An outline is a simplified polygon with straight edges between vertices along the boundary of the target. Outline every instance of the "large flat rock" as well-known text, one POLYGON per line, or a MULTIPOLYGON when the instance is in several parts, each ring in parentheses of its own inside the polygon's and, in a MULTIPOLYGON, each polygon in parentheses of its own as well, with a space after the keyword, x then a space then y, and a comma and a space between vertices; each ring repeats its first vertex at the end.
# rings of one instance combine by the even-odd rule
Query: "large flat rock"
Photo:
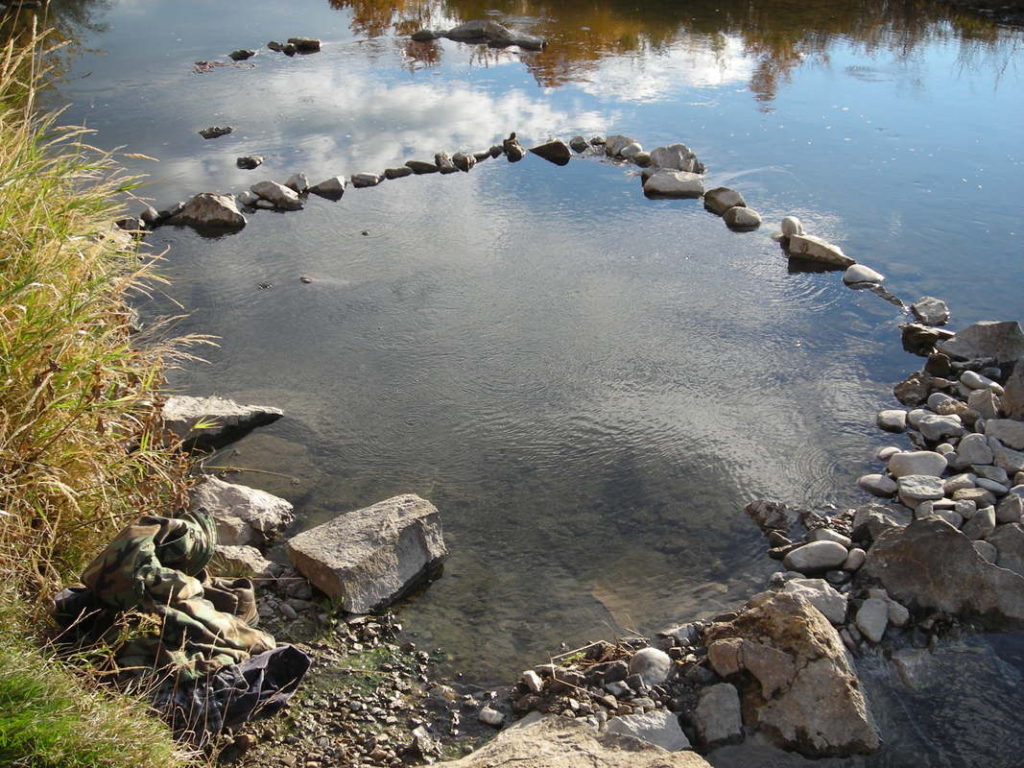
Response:
POLYGON ((197 397, 176 395, 167 397, 162 410, 165 427, 180 439, 186 447, 215 447, 231 442, 254 428, 275 421, 284 414, 280 409, 256 405, 243 405, 231 400, 217 396, 197 397))
POLYGON ((439 568, 448 553, 444 542, 439 512, 430 502, 415 495, 409 494, 391 498, 366 508, 343 514, 328 522, 303 532, 288 541, 288 555, 295 567, 323 592, 340 600, 343 609, 353 613, 366 613, 389 605, 439 568))
POLYGON ((491 741, 470 755, 454 762, 442 763, 452 768, 710 768, 710 764, 699 755, 691 751, 670 752, 634 737, 610 733, 601 734, 590 726, 577 720, 555 716, 539 716, 531 715, 503 731, 491 741))
POLYGON ((1017 321, 982 321, 973 324, 955 334, 952 338, 938 343, 938 350, 951 356, 964 359, 995 358, 1001 363, 1009 363, 1024 357, 1024 333, 1017 321))

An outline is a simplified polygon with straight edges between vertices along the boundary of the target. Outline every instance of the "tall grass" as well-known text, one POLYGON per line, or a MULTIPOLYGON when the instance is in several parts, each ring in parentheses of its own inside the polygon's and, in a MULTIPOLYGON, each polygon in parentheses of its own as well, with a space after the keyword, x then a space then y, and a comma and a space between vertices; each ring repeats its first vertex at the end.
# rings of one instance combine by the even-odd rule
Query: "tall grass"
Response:
POLYGON ((111 226, 119 212, 113 200, 131 188, 133 181, 122 176, 111 156, 86 146, 83 130, 57 127, 57 116, 37 116, 35 98, 43 55, 38 37, 28 47, 9 42, 0 53, 0 667, 0 765, 75 768, 87 766, 173 766, 181 763, 167 730, 131 700, 100 691, 48 659, 39 648, 49 597, 61 585, 76 581, 83 565, 140 512, 170 513, 183 502, 185 461, 163 447, 154 400, 169 347, 134 343, 126 300, 156 279, 130 238, 111 226))

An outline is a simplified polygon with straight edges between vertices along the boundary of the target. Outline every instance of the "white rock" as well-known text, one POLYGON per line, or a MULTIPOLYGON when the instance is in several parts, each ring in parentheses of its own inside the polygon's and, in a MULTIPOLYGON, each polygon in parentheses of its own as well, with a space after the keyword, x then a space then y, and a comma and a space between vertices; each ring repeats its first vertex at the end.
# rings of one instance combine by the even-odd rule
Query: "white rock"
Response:
POLYGON ((855 622, 857 629, 872 642, 877 643, 881 641, 888 623, 889 606, 887 600, 876 598, 868 598, 861 606, 857 612, 855 622))
POLYGON ((964 431, 960 417, 955 415, 941 415, 928 414, 920 419, 918 428, 928 441, 937 442, 944 438, 961 435, 964 431))
POLYGON ((956 490, 967 489, 975 487, 976 475, 969 473, 962 473, 946 479, 943 483, 944 494, 948 495, 952 495, 956 490))
POLYGON ((522 673, 521 680, 532 693, 540 693, 543 689, 543 681, 540 675, 533 670, 527 670, 522 673))
POLYGON ((949 310, 945 302, 939 299, 926 296, 911 304, 911 309, 915 316, 924 324, 934 326, 939 325, 943 325, 949 320, 950 314, 949 310))
POLYGON ((847 598, 836 590, 823 579, 809 579, 797 578, 786 582, 783 592, 802 596, 824 615, 833 625, 841 625, 845 621, 847 608, 847 598))
POLYGON ((846 560, 848 556, 848 549, 839 543, 828 541, 818 541, 809 543, 790 551, 784 559, 784 565, 787 569, 797 571, 801 573, 809 573, 835 569, 841 566, 846 560))
POLYGON ((800 219, 794 216, 785 216, 781 222, 781 234, 786 237, 791 237, 795 235, 803 235, 804 231, 800 219))
POLYGON ((303 204, 297 193, 286 186, 270 180, 264 180, 252 185, 249 189, 261 198, 271 203, 280 210, 302 210, 303 204))
POLYGON ((875 496, 882 497, 890 497, 896 494, 898 487, 896 481, 882 474, 867 474, 858 479, 858 486, 875 496))
POLYGON ((636 142, 631 142, 631 143, 622 148, 618 153, 620 157, 631 160, 643 152, 642 145, 636 142))
POLYGON ((847 548, 851 546, 852 542, 850 538, 828 527, 820 527, 810 531, 807 536, 807 541, 831 541, 836 542, 847 548))
POLYGON ((274 421, 284 415, 281 410, 267 406, 245 405, 218 396, 196 397, 175 395, 167 398, 161 412, 165 427, 186 443, 206 444, 219 442, 257 427, 274 421))
POLYGON ((899 627, 903 627, 909 622, 910 616, 910 612, 906 607, 890 598, 887 602, 887 612, 888 622, 894 626, 899 627))
POLYGON ((190 509, 203 509, 212 515, 217 525, 218 543, 227 545, 263 544, 284 529, 293 519, 293 506, 287 501, 260 490, 241 485, 228 483, 213 476, 208 476, 190 491, 190 509))
POLYGON ((820 238, 808 235, 791 235, 788 241, 787 248, 789 255, 832 266, 846 268, 856 263, 853 259, 845 255, 841 248, 820 238))
POLYGON ((662 709, 657 709, 647 713, 614 717, 608 720, 607 733, 620 734, 633 737, 660 747, 670 752, 691 749, 690 743, 680 727, 678 717, 669 711, 662 709))
POLYGON ((214 573, 219 576, 237 576, 265 578, 271 576, 273 564, 262 555, 255 547, 246 545, 238 546, 217 544, 215 548, 215 553, 213 563, 214 573))
POLYGON ((985 434, 990 437, 994 437, 999 440, 1001 444, 1015 450, 1024 450, 1024 422, 1010 419, 987 419, 985 425, 985 434))
POLYGON ((645 195, 652 197, 689 198, 699 198, 704 194, 703 178, 698 174, 688 172, 660 169, 651 175, 643 185, 645 195))
POLYGON ((758 212, 748 207, 742 206, 736 206, 727 210, 722 216, 724 222, 731 229, 737 231, 749 231, 759 228, 763 220, 758 212))
POLYGON ((898 491, 900 499, 903 503, 912 508, 916 508, 917 504, 922 501, 942 498, 944 494, 943 489, 943 482, 939 477, 920 475, 906 475, 899 478, 898 483, 898 491))
POLYGON ((842 571, 853 572, 858 570, 864 563, 866 559, 866 551, 858 547, 850 549, 847 559, 842 566, 842 571))
POLYGON ((907 426, 907 411, 900 409, 887 409, 879 412, 876 417, 876 423, 878 427, 886 431, 896 433, 901 433, 905 431, 907 426))
POLYGON ((843 276, 843 280, 845 284, 868 283, 882 283, 885 279, 884 275, 862 264, 854 264, 847 268, 843 276))
POLYGON ((489 706, 485 706, 480 709, 478 716, 479 721, 487 725, 494 727, 498 727, 502 725, 504 721, 504 715, 497 710, 489 706))
POLYGON ((898 478, 908 475, 925 475, 939 477, 945 470, 948 464, 946 457, 936 452, 928 451, 908 451, 895 454, 889 459, 887 467, 889 473, 898 478))
POLYGON ((701 690, 698 703, 693 715, 693 719, 701 743, 706 747, 740 738, 742 734, 742 722, 739 695, 735 687, 728 683, 717 683, 701 690))
POLYGON ((667 678, 672 666, 672 660, 665 652, 655 648, 648 647, 637 651, 629 662, 629 675, 638 674, 649 687, 663 683, 667 678))
POLYGON ((960 382, 965 386, 972 390, 985 389, 990 389, 998 395, 1003 395, 1003 387, 995 381, 972 370, 965 370, 960 377, 960 382))
POLYGON ((895 446, 883 446, 876 451, 875 458, 880 461, 886 462, 894 455, 901 452, 901 449, 895 446))
POLYGON ((985 419, 997 419, 1001 414, 1002 405, 1000 397, 991 389, 985 388, 986 389, 971 390, 968 395, 967 401, 968 407, 978 412, 985 419))
POLYGON ((986 465, 993 463, 994 455, 987 438, 983 435, 973 433, 964 436, 957 445, 957 454, 960 461, 967 465, 976 464, 986 465))

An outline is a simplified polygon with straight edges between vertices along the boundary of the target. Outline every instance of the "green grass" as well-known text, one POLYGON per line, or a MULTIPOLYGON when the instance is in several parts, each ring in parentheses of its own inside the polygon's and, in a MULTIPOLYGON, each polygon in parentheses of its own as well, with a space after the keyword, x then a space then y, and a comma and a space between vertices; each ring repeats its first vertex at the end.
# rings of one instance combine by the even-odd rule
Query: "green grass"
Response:
POLYGON ((142 261, 133 240, 112 227, 120 212, 115 201, 129 193, 135 181, 123 176, 113 158, 86 145, 84 130, 58 127, 57 116, 36 114, 36 92, 45 75, 41 37, 9 42, 0 51, 0 766, 63 768, 170 768, 185 764, 166 727, 133 698, 112 693, 91 674, 55 661, 45 651, 49 597, 63 585, 76 582, 84 565, 127 523, 143 512, 170 514, 183 504, 187 461, 163 445, 157 399, 163 368, 176 348, 133 336, 126 301, 155 281, 150 259, 142 261))

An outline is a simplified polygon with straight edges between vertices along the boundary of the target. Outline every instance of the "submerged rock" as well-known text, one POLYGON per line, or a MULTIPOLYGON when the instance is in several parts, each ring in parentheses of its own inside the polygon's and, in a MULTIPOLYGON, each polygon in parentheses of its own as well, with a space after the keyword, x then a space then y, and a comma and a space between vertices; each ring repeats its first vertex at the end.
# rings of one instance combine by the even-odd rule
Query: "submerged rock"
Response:
POLYGON ((295 52, 306 54, 318 52, 321 50, 321 40, 310 37, 293 37, 288 39, 287 44, 294 46, 295 52))
POLYGON ((485 43, 493 47, 505 47, 514 45, 527 50, 541 51, 547 44, 544 38, 520 32, 515 31, 497 22, 489 20, 471 20, 448 30, 440 35, 454 41, 485 43))
POLYGON ((241 61, 246 60, 256 55, 256 51, 251 49, 238 49, 228 54, 231 59, 235 61, 241 61))
POLYGON ((353 613, 367 613, 389 605, 438 569, 448 554, 443 538, 439 511, 429 502, 415 495, 404 495, 391 498, 369 507, 340 515, 332 520, 299 534, 288 541, 288 555, 295 567, 327 595, 338 599, 342 608, 353 613))

